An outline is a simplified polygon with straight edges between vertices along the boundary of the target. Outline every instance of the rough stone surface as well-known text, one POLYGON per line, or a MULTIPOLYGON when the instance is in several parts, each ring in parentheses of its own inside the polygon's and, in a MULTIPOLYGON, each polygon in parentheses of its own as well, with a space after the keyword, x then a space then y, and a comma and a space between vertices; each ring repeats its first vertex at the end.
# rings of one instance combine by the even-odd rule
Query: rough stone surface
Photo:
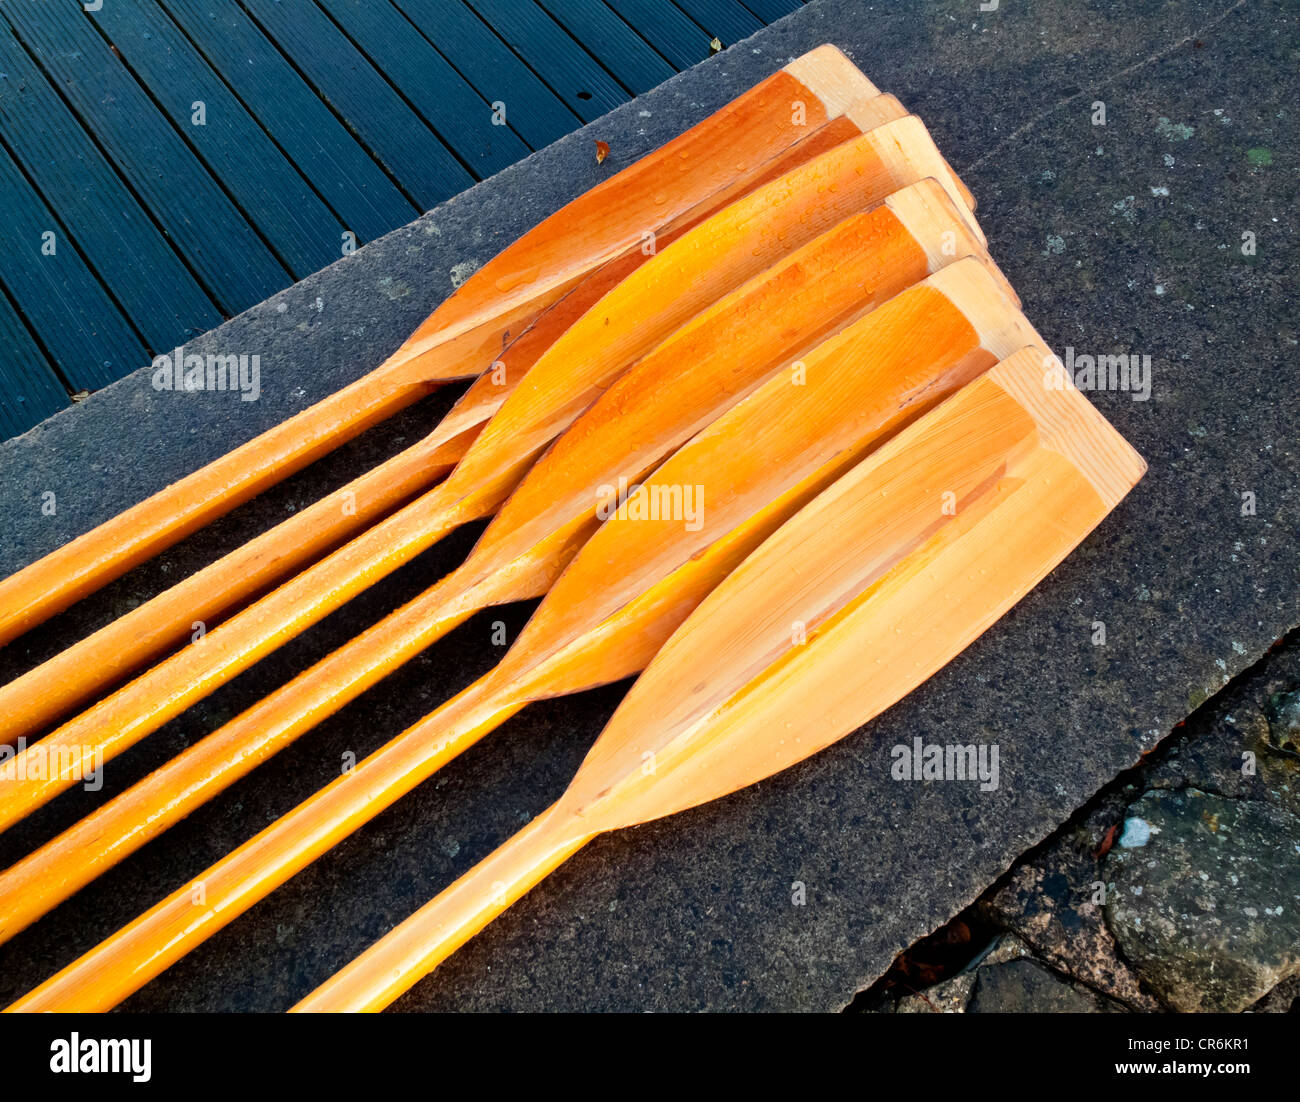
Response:
POLYGON ((1232 799, 1189 788, 1176 791, 1149 791, 1132 804, 1128 814, 1150 825, 1150 841, 1131 848, 1117 846, 1107 857, 1106 870, 1114 885, 1107 907, 1107 919, 1126 958, 1167 1005, 1182 1012, 1243 1010, 1300 969, 1300 820, 1265 803, 1232 799))
POLYGON ((1144 788, 1178 789, 1190 787, 1227 797, 1262 802, 1300 818, 1300 754, 1290 752, 1277 743, 1276 705, 1300 692, 1300 631, 1275 645, 1258 664, 1236 679, 1178 728, 1177 734, 1146 760, 1130 782, 1144 788))
MULTIPOLYGON (((1106 921, 1103 902, 1117 888, 1104 871, 1105 855, 1114 846, 1139 849, 1153 838, 1149 822, 1130 813, 1130 805, 1146 790, 1182 791, 1191 787, 1238 800, 1254 801, 1294 816, 1300 781, 1300 758, 1274 745, 1266 717, 1300 685, 1300 631, 1272 649, 1260 663, 1240 675, 1178 727, 1176 734, 1101 792, 1046 841, 1027 854, 969 910, 908 951, 881 981, 855 1001, 854 1010, 892 1010, 901 978, 914 974, 948 976, 951 966, 968 968, 955 979, 971 976, 975 967, 1028 954, 1063 976, 1132 1010, 1153 1011, 1170 1009, 1150 991, 1124 957, 1106 921), (982 960, 966 962, 958 958, 936 969, 931 946, 970 944, 971 929, 1010 931, 997 938, 982 960)), ((1253 1013, 1287 1013, 1300 995, 1300 973, 1282 981, 1249 1009, 1253 1013)), ((908 997, 921 1010, 956 981, 932 981, 908 997)), ((1216 905, 1239 903, 1245 885, 1228 883, 1216 905)), ((1177 969, 1179 947, 1172 943, 1166 969, 1177 969)), ((1285 868, 1292 857, 1284 850, 1276 856, 1285 868)))
POLYGON ((1031 947, 1033 953, 1058 971, 1136 1010, 1161 1011, 1160 1003, 1141 988, 1140 981, 1118 954, 1101 905, 1106 889, 1097 854, 1116 819, 1124 798, 1108 793, 1083 821, 1066 828, 1048 845, 1025 857, 996 892, 982 904, 985 914, 1005 928, 1013 931, 1031 947))
POLYGON ((965 972, 927 989, 923 993, 909 994, 899 999, 895 1009, 895 1013, 964 1013, 975 985, 976 977, 974 972, 965 972))
MULTIPOLYGON (((1057 351, 1150 354, 1152 400, 1099 391, 1094 402, 1149 460, 1148 478, 1048 580, 950 666, 859 734, 786 774, 713 805, 593 843, 400 1002, 398 1009, 828 1009, 842 1006, 908 945, 940 926, 1300 619, 1300 567, 1294 550, 1300 487, 1294 298, 1296 14, 1278 3, 1120 2, 1098 11, 1057 0, 981 13, 964 0, 889 6, 821 0, 194 342, 194 349, 260 353, 263 399, 154 393, 142 372, 0 448, 0 573, 15 569, 379 363, 451 288, 456 265, 481 261, 601 175, 657 145, 797 54, 826 40, 842 45, 874 80, 920 114, 976 195, 993 254, 1022 294, 1027 314, 1057 351), (918 736, 929 742, 997 741, 1003 767, 998 790, 890 781, 890 747, 918 736), (603 170, 591 164, 592 138, 612 145, 603 170), (1104 128, 1090 121, 1097 98, 1109 105, 1104 128), (41 514, 43 491, 57 493, 57 515, 41 514), (807 906, 792 906, 792 882, 806 884, 807 906)), ((284 1009, 556 798, 626 687, 615 686, 527 710, 127 1002, 126 1009, 284 1009)), ((516 606, 477 618, 0 951, 0 999, 24 992, 337 774, 343 752, 365 753, 468 683, 497 659, 490 624, 503 619, 513 639, 531 608, 516 606)), ((6 650, 3 674, 15 673, 406 442, 448 401, 436 397, 6 650)), ((472 543, 471 531, 446 542, 118 760, 107 772, 106 795, 126 784, 444 573, 472 543)), ((76 791, 0 838, 0 863, 8 863, 95 803, 76 791)))
POLYGON ((1042 965, 1030 959, 1023 959, 980 968, 967 1013, 1095 1013, 1112 1012, 1117 1009, 1094 994, 1077 989, 1042 965))
POLYGON ((1249 1009, 1248 1013, 1290 1013, 1300 1009, 1300 975, 1294 975, 1279 984, 1257 1003, 1249 1009))
POLYGON ((1046 966, 1036 958, 1031 947, 1016 934, 1006 934, 997 938, 962 972, 923 990, 904 994, 896 1000, 886 994, 873 1006, 859 1008, 868 1012, 893 1012, 903 1014, 946 1013, 1103 1013, 1122 1012, 1125 1008, 1046 966))
POLYGON ((1285 751, 1300 754, 1300 690, 1279 694, 1270 702, 1267 717, 1269 739, 1273 746, 1285 751))

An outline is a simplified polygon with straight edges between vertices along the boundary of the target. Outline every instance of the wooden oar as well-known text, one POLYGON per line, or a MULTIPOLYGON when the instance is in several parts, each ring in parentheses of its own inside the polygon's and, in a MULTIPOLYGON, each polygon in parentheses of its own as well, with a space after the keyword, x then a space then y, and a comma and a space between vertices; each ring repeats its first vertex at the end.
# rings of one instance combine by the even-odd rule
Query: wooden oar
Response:
POLYGON ((960 202, 960 194, 922 123, 912 115, 860 134, 721 209, 634 271, 588 311, 541 356, 443 483, 205 635, 202 641, 185 648, 0 766, 0 829, 4 829, 158 727, 430 546, 451 529, 494 512, 522 478, 537 455, 637 359, 728 291, 847 216, 876 204, 900 187, 932 175, 960 202))
POLYGON ((801 373, 775 375, 677 452, 597 530, 555 584, 501 663, 487 675, 200 875, 206 900, 196 907, 188 890, 177 891, 58 974, 14 1008, 101 1010, 113 1006, 532 700, 575 692, 621 679, 642 669, 687 614, 763 538, 864 454, 1000 358, 1036 336, 981 260, 967 257, 886 303, 803 357, 801 373), (693 487, 704 488, 701 515, 645 515, 649 502, 683 497, 693 487))
POLYGON ((493 362, 436 429, 418 443, 128 613, 0 689, 0 744, 40 731, 92 697, 174 648, 191 634, 195 620, 211 627, 222 615, 337 546, 432 485, 461 458, 482 425, 496 412, 539 357, 591 307, 653 255, 728 203, 875 126, 907 116, 893 96, 876 96, 849 106, 841 116, 660 226, 652 248, 636 248, 598 267, 552 305, 493 362))
POLYGON ((664 457, 770 376, 884 301, 956 259, 981 251, 938 183, 928 179, 896 193, 870 212, 850 217, 729 294, 668 338, 622 377, 542 456, 501 510, 463 565, 423 595, 238 716, 0 875, 0 943, 17 932, 350 701, 483 606, 543 595, 590 531, 600 506, 599 488, 635 482, 664 457))
POLYGON ((296 1011, 370 1011, 381 1010, 595 836, 698 806, 760 781, 840 740, 908 693, 956 656, 1044 578, 1105 516, 1140 478, 1146 464, 1077 391, 1044 389, 1048 363, 1041 349, 1029 349, 998 366, 842 478, 783 527, 707 598, 659 653, 617 710, 564 795, 518 834, 298 1004, 296 1011), (955 496, 955 513, 943 509, 945 494, 955 496))
POLYGON ((708 196, 734 188, 738 179, 877 91, 835 47, 823 46, 801 57, 691 129, 563 207, 471 276, 385 363, 361 379, 0 582, 0 645, 19 635, 415 400, 442 382, 479 375, 518 334, 598 266, 642 245, 644 234, 655 232, 708 196))

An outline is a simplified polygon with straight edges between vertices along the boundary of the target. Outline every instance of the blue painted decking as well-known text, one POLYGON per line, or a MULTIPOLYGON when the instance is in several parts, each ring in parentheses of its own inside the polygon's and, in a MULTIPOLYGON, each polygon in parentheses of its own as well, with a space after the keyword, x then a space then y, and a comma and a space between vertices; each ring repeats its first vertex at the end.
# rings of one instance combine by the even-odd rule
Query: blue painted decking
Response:
POLYGON ((0 439, 20 433, 69 404, 73 394, 103 386, 375 237, 708 56, 715 35, 726 46, 800 6, 803 0, 0 0, 0 439))

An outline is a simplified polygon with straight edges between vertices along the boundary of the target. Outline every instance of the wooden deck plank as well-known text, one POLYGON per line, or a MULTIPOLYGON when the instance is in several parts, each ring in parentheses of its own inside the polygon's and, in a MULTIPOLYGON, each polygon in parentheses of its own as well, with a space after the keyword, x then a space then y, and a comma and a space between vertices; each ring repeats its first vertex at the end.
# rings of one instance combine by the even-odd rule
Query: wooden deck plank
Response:
POLYGON ((248 219, 260 232, 295 278, 300 278, 339 258, 343 226, 172 21, 151 1, 108 4, 88 16, 107 33, 118 53, 179 132, 222 183, 248 219), (196 122, 194 111, 202 110, 202 123, 196 122))
POLYGON ((681 71, 709 57, 710 36, 669 0, 606 0, 609 6, 648 41, 673 65, 681 71))
POLYGON ((537 0, 542 7, 609 70, 620 82, 637 94, 644 93, 674 75, 676 70, 601 0, 537 0))
POLYGON ((509 126, 492 125, 492 108, 388 0, 316 0, 368 58, 382 72, 441 138, 481 180, 527 156, 529 148, 509 126))
POLYGON ((673 0, 677 5, 709 34, 720 39, 724 48, 760 29, 763 24, 737 0, 673 0))
POLYGON ((71 404, 66 389, 5 295, 0 292, 0 439, 20 434, 71 404))
POLYGON ((585 122, 590 122, 631 98, 628 92, 556 22, 531 0, 465 0, 486 22, 556 93, 585 122))
POLYGON ((223 320, 219 310, 92 141, 88 134, 17 40, 8 25, 0 21, 0 132, 18 164, 48 205, 57 212, 77 246, 101 279, 110 285, 134 326, 154 352, 171 348, 191 334, 212 328, 223 320))
POLYGON ((241 0, 243 6, 290 60, 424 210, 469 187, 475 179, 312 0, 241 0))
MULTIPOLYGON (((371 240, 411 220, 418 212, 361 145, 237 4, 200 0, 165 0, 164 8, 298 168, 307 177, 360 242, 371 240)), ((342 249, 339 241, 334 258, 342 249)))
POLYGON ((8 152, 0 146, 0 193, 6 197, 0 246, 0 281, 40 337, 64 376, 75 389, 96 389, 149 362, 150 356, 47 205, 22 176, 8 152), (51 241, 54 255, 44 253, 51 241))
POLYGON ((225 314, 231 315, 258 303, 291 282, 287 272, 140 87, 110 51, 79 5, 48 4, 33 0, 6 0, 0 10, 23 41, 169 236, 225 314))
POLYGON ((392 0, 397 6, 443 53, 489 103, 505 103, 508 123, 533 150, 540 149, 577 128, 584 121, 532 72, 462 0, 392 0))

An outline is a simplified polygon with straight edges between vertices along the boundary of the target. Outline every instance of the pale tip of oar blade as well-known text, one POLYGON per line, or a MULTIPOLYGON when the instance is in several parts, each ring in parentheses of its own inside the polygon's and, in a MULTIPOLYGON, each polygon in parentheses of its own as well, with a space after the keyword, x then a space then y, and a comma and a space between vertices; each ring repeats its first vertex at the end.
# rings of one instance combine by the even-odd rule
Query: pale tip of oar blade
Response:
POLYGON ((909 182, 928 177, 936 178, 941 184, 982 246, 987 247, 987 238, 966 203, 964 185, 960 185, 921 120, 913 114, 880 126, 867 133, 872 147, 894 179, 909 182))
POLYGON ((1017 308, 1022 303, 1011 284, 986 254, 983 245, 970 229, 968 219, 955 204, 941 182, 931 176, 900 189, 885 199, 885 204, 925 253, 930 273, 934 273, 967 256, 981 256, 989 272, 997 281, 1003 292, 1017 308))
MULTIPOLYGON (((846 109, 845 115, 864 133, 891 122, 908 117, 910 112, 895 96, 885 93, 867 99, 846 109)), ((973 215, 977 205, 973 193, 952 168, 947 159, 940 156, 939 160, 943 167, 943 178, 951 183, 965 209, 973 215)))
POLYGON ((565 796, 592 817, 629 826, 696 806, 764 779, 828 746, 876 716, 949 662, 1045 577, 1090 533, 1141 474, 1143 462, 1079 392, 1042 387, 1043 346, 1022 348, 913 424, 833 484, 771 536, 698 606, 654 659, 625 699, 565 796), (961 508, 934 518, 936 477, 952 476, 966 485, 961 508), (791 623, 802 625, 797 642, 788 635, 791 623))
POLYGON ((793 60, 784 67, 784 71, 817 95, 831 119, 843 114, 846 108, 856 100, 863 97, 879 95, 879 90, 838 47, 826 43, 793 60))
POLYGON ((857 101, 846 108, 844 114, 859 130, 864 133, 891 122, 907 117, 908 111, 893 95, 881 94, 857 101))
POLYGON ((1148 467, 1144 459, 1076 387, 1060 362, 1041 342, 1017 351, 990 370, 987 377, 1021 405, 1038 426, 1044 445, 1064 455, 1092 485, 1109 512, 1144 475, 1148 467))
POLYGON ((1009 295, 1006 279, 986 254, 980 253, 960 259, 926 278, 923 283, 942 293, 967 319, 975 329, 982 347, 1000 361, 1024 346, 1045 343, 1009 295))

